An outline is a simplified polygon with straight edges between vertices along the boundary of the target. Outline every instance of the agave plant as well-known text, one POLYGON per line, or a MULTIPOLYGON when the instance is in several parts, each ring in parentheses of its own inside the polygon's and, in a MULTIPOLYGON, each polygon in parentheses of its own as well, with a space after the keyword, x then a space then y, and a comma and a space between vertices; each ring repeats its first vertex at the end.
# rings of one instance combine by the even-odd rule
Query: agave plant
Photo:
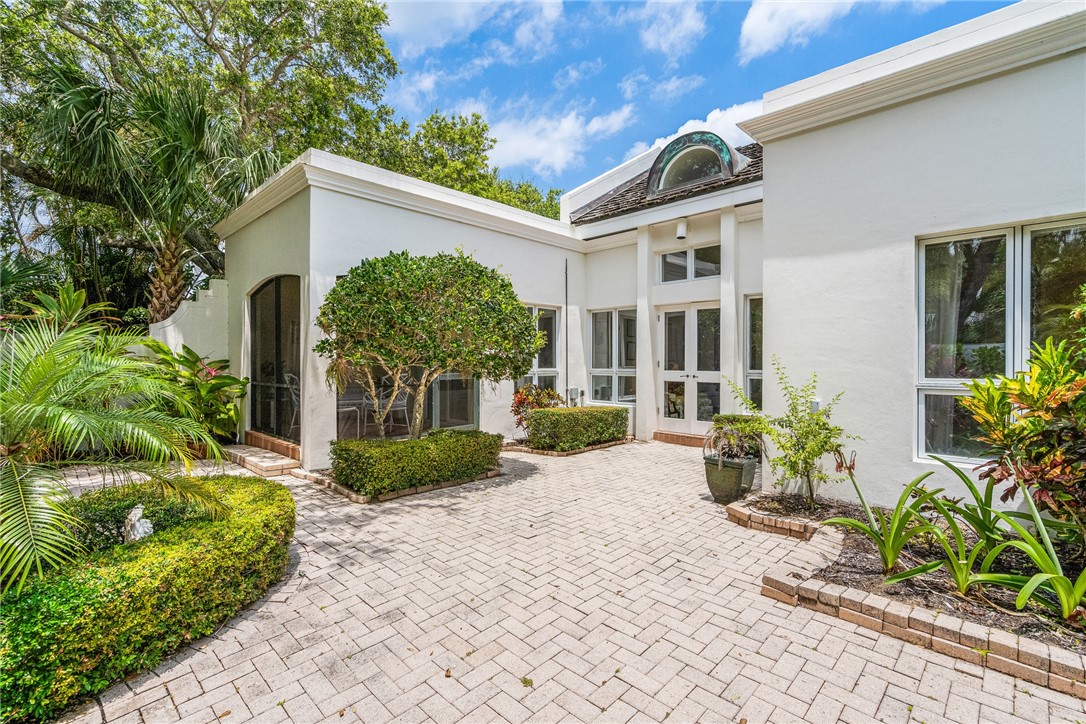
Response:
MULTIPOLYGON (((176 387, 164 379, 154 364, 127 352, 144 340, 138 333, 116 330, 101 321, 37 314, 14 325, 0 341, 0 404, 4 419, 0 431, 0 580, 3 590, 20 590, 27 579, 73 559, 81 552, 71 530, 78 524, 61 505, 69 493, 62 484, 62 467, 75 463, 94 465, 110 481, 122 483, 145 477, 162 491, 202 505, 213 515, 225 514, 224 506, 204 484, 185 475, 192 463, 192 445, 205 445, 210 455, 220 457, 222 451, 201 425, 190 418, 170 416, 157 408, 164 398, 182 408, 188 403, 176 387)), ((53 309, 64 306, 54 300, 53 309)))

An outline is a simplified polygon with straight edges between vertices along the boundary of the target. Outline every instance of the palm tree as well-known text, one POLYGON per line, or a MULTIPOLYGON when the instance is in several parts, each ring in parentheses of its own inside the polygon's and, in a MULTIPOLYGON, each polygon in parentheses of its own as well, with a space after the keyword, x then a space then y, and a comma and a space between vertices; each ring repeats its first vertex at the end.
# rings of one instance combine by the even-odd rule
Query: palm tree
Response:
POLYGON ((83 307, 86 293, 67 288, 55 300, 40 294, 33 316, 15 323, 0 342, 0 408, 5 412, 0 432, 0 580, 4 589, 20 590, 27 579, 73 559, 80 553, 71 528, 80 524, 65 511, 64 499, 70 494, 62 484, 61 468, 74 463, 91 464, 116 483, 146 478, 162 491, 201 504, 215 516, 226 512, 221 502, 201 482, 186 476, 192 461, 192 445, 203 444, 214 458, 221 456, 221 450, 199 422, 160 412, 161 400, 168 400, 184 411, 187 404, 181 393, 162 377, 153 362, 132 356, 128 351, 144 339, 137 332, 116 330, 91 315, 104 310, 83 307))
POLYGON ((274 154, 263 150, 245 154, 239 143, 236 117, 213 113, 208 108, 206 88, 201 85, 168 83, 157 77, 146 78, 125 88, 108 88, 95 84, 78 69, 53 65, 40 97, 36 131, 37 152, 65 185, 96 190, 99 199, 125 211, 140 223, 140 227, 157 254, 151 285, 149 309, 151 322, 164 320, 177 309, 189 286, 185 269, 193 251, 185 241, 189 232, 211 226, 270 174, 278 160, 274 154))

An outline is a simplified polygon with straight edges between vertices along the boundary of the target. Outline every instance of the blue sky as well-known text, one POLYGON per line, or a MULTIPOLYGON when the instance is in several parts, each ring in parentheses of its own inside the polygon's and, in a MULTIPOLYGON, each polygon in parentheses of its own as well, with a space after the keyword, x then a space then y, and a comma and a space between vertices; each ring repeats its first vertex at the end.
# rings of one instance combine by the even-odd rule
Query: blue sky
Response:
POLYGON ((506 177, 571 189, 643 150, 689 129, 710 128, 734 144, 748 141, 733 124, 758 113, 764 92, 1005 6, 1008 2, 906 0, 893 2, 867 1, 765 0, 707 3, 681 2, 423 2, 392 0, 389 4, 390 23, 385 35, 404 72, 390 87, 392 104, 413 123, 423 119, 433 110, 482 113, 498 142, 491 156, 506 177))

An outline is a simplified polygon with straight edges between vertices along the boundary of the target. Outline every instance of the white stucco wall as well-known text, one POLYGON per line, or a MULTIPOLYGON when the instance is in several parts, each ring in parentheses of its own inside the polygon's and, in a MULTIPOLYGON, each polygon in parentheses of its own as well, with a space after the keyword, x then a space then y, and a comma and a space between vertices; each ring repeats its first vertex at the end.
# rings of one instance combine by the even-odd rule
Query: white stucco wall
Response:
MULTIPOLYGON (((301 320, 310 317, 306 295, 308 270, 309 200, 310 191, 306 188, 230 236, 226 243, 226 273, 230 285, 229 308, 229 326, 230 332, 229 357, 232 369, 245 376, 252 376, 250 365, 251 335, 248 311, 249 295, 266 280, 274 276, 287 274, 301 276, 301 320)), ((303 324, 302 350, 310 349, 316 341, 306 338, 303 324)), ((303 373, 301 383, 301 394, 305 396, 309 378, 303 373)), ((303 442, 309 427, 303 415, 301 430, 303 442)), ((247 409, 241 429, 249 429, 247 409)), ((303 372, 307 355, 302 354, 303 372)))
MULTIPOLYGON (((490 229, 321 188, 311 188, 311 230, 310 286, 307 293, 311 313, 306 318, 312 321, 318 307, 338 276, 345 273, 362 259, 407 249, 414 254, 431 254, 461 248, 482 263, 508 273, 519 296, 526 304, 553 307, 565 310, 559 321, 558 357, 560 389, 586 386, 584 354, 581 335, 585 288, 584 254, 490 229), (566 297, 566 271, 568 261, 568 305, 566 297), (565 370, 568 348, 568 379, 565 370)), ((303 390, 306 400, 302 463, 311 469, 327 466, 327 442, 336 436, 335 396, 323 386, 323 367, 314 356, 315 363, 306 369, 303 390)), ((480 426, 485 430, 512 437, 516 431, 510 409, 514 384, 510 381, 496 384, 484 382, 481 387, 480 426)), ((313 324, 308 331, 310 349, 321 334, 313 324)))
MULTIPOLYGON (((779 355, 796 381, 817 370, 824 399, 845 389, 835 420, 864 439, 857 443, 860 478, 876 502, 891 502, 909 480, 924 470, 937 470, 941 484, 952 481, 936 464, 917 460, 917 236, 1001 224, 1014 224, 1086 211, 1086 54, 1078 53, 765 145, 764 245, 765 341, 767 353, 779 355)), ((771 414, 781 407, 775 384, 766 373, 766 407, 771 414)), ((852 498, 846 482, 826 492, 852 498)))
POLYGON ((184 301, 173 315, 164 321, 150 324, 149 329, 150 336, 166 344, 175 351, 179 351, 184 344, 203 357, 216 360, 229 358, 229 288, 226 279, 211 279, 207 290, 198 290, 195 299, 184 301))

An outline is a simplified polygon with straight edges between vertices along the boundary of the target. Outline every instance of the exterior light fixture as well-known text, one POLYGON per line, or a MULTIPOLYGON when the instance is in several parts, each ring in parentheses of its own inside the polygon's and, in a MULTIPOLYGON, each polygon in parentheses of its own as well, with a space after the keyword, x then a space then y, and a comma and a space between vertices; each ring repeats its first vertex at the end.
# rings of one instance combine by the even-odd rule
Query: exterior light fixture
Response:
POLYGON ((681 240, 686 239, 687 233, 687 218, 680 218, 677 223, 676 234, 676 239, 681 240))

